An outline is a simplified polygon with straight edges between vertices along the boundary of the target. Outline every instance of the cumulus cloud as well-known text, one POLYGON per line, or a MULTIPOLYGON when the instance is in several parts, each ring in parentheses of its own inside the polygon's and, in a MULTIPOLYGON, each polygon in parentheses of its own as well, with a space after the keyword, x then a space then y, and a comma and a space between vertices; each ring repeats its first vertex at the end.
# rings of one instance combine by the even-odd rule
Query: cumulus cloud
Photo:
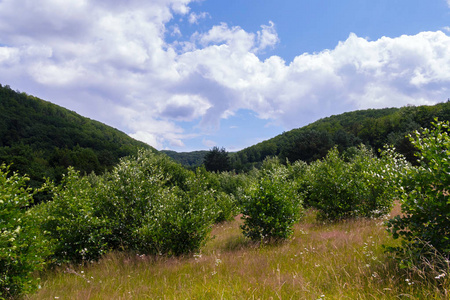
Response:
MULTIPOLYGON (((178 26, 166 27, 176 14, 187 17, 188 22, 195 23, 209 15, 190 12, 189 6, 190 0, 120 0, 97 2, 74 0, 61 1, 47 0, 2 0, 0 4, 0 82, 39 96, 126 131, 133 137, 144 141, 158 148, 183 147, 186 140, 219 128, 221 119, 230 117, 240 109, 252 109, 258 116, 289 129, 301 126, 318 118, 350 110, 414 104, 431 104, 448 98, 450 83, 450 37, 442 32, 424 32, 414 35, 370 41, 352 34, 334 48, 315 53, 302 53, 289 63, 275 55, 261 61, 259 55, 275 47, 279 42, 275 24, 270 21, 257 32, 248 32, 240 27, 221 23, 204 32, 196 32, 188 42, 166 42, 166 36, 180 36, 181 32, 178 26), (192 130, 182 129, 180 122, 192 122, 192 130)), ((211 146, 213 142, 205 139, 203 144, 211 146)))
POLYGON ((211 45, 228 45, 233 51, 257 53, 262 51, 269 47, 273 47, 278 43, 279 39, 274 27, 274 23, 271 21, 269 25, 262 25, 260 30, 256 34, 247 32, 238 26, 230 27, 225 23, 215 26, 205 34, 200 35, 197 37, 200 43, 204 47, 211 45))
POLYGON ((200 79, 218 83, 221 89, 234 96, 231 100, 217 99, 212 107, 218 110, 215 114, 218 118, 228 110, 234 111, 239 108, 251 109, 257 112, 261 118, 274 119, 288 128, 297 127, 302 120, 310 122, 318 117, 354 109, 390 107, 411 104, 429 104, 447 98, 450 82, 450 54, 446 50, 450 45, 450 38, 442 32, 425 32, 412 36, 403 36, 396 38, 384 37, 376 41, 369 41, 352 34, 333 49, 311 54, 306 53, 298 56, 289 64, 275 55, 262 62, 251 50, 255 43, 251 35, 238 28, 229 28, 224 24, 212 30, 202 37, 204 41, 224 42, 218 45, 207 44, 204 48, 180 55, 178 61, 185 74, 201 74, 200 79))

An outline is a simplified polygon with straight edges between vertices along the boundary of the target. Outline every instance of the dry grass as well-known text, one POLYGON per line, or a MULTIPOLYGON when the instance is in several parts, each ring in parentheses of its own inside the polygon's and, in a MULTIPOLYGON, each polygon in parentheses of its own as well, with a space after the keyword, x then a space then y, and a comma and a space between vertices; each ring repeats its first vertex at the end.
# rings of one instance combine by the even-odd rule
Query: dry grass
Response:
POLYGON ((322 224, 314 222, 314 212, 309 212, 302 223, 296 224, 293 239, 281 245, 260 245, 251 243, 243 237, 239 227, 241 222, 238 216, 233 222, 220 224, 213 229, 214 239, 210 240, 201 253, 182 258, 152 257, 111 253, 98 262, 89 265, 64 267, 47 274, 43 282, 42 289, 29 299, 298 299, 449 299, 449 281, 447 272, 444 277, 436 278, 402 270, 384 253, 382 245, 395 243, 387 234, 381 220, 354 220, 331 224, 322 224))

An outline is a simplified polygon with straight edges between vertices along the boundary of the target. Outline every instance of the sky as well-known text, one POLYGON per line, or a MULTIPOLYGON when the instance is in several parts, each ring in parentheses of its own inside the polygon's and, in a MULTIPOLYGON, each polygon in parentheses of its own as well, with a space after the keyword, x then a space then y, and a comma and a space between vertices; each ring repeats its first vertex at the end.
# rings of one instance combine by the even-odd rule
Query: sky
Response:
POLYGON ((361 109, 426 105, 447 101, 450 97, 450 0, 202 0, 115 0, 105 1, 83 0, 0 0, 0 84, 33 95, 114 127, 160 150, 168 149, 180 152, 211 149, 214 145, 232 151, 237 151, 292 129, 301 127, 324 117, 361 109))

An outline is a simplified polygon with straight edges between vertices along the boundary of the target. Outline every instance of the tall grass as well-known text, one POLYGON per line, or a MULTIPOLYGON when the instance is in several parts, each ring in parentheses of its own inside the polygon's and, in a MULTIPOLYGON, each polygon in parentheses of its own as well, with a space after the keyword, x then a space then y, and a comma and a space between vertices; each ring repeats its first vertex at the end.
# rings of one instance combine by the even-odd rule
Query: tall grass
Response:
POLYGON ((64 266, 46 273, 40 290, 28 299, 403 299, 449 299, 450 293, 449 268, 437 269, 422 267, 412 271, 400 268, 383 250, 383 245, 395 245, 387 233, 381 219, 368 220, 364 219, 325 224, 315 221, 315 212, 309 211, 302 222, 295 226, 293 238, 286 243, 275 245, 264 245, 256 244, 244 238, 239 228, 241 221, 238 217, 234 221, 216 225, 212 232, 215 237, 208 242, 201 253, 179 258, 160 256, 144 256, 137 254, 110 253, 97 262, 86 265, 64 266))

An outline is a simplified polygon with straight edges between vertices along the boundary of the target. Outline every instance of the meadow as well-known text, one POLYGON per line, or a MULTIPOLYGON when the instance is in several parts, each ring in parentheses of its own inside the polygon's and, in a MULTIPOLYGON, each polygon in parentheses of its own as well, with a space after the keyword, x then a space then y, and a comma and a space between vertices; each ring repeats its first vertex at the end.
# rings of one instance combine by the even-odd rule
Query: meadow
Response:
MULTIPOLYGON (((181 257, 151 256, 117 252, 108 254, 97 262, 78 265, 63 265, 45 274, 38 292, 26 299, 450 299, 449 265, 446 270, 437 269, 431 265, 423 265, 419 268, 403 269, 384 250, 384 245, 399 244, 387 233, 383 219, 357 219, 331 223, 324 223, 316 219, 316 210, 309 209, 302 220, 294 226, 294 233, 290 239, 278 244, 263 244, 252 242, 243 236, 239 227, 243 223, 239 216, 231 221, 215 225, 209 240, 201 252, 181 257)), ((398 204, 391 214, 399 214, 398 204)))
POLYGON ((112 171, 100 176, 94 174, 84 175, 70 168, 59 186, 49 180, 41 189, 33 190, 26 186, 27 178, 9 170, 9 166, 0 165, 0 299, 231 299, 450 299, 449 235, 450 138, 448 134, 449 123, 436 122, 433 129, 426 129, 409 137, 418 150, 418 165, 413 165, 388 146, 377 156, 364 145, 341 154, 335 146, 323 159, 308 164, 302 161, 282 162, 277 158, 266 158, 261 167, 244 174, 228 172, 209 172, 203 167, 190 172, 166 157, 141 149, 136 156, 124 158, 112 171), (41 191, 52 194, 52 201, 32 206, 33 196, 41 191))

